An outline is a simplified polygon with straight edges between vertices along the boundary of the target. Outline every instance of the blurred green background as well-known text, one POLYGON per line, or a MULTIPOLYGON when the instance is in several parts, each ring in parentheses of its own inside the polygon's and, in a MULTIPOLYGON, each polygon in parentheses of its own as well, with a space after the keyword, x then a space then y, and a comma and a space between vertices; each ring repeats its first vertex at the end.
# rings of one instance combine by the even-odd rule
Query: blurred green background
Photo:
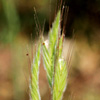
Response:
MULTIPOLYGON (((52 22, 53 22, 55 16, 58 8, 60 4, 60 0, 0 0, 0 100, 29 100, 29 91, 28 87, 29 77, 29 65, 30 61, 28 56, 26 56, 27 52, 30 56, 30 60, 32 57, 32 52, 34 53, 35 49, 35 45, 38 39, 38 35, 36 34, 40 31, 40 27, 43 28, 44 26, 44 34, 46 40, 47 38, 48 32, 52 22)), ((63 100, 100 100, 100 0, 63 0, 63 4, 66 9, 66 6, 69 6, 68 18, 66 12, 64 18, 62 22, 62 25, 64 25, 65 39, 64 44, 63 54, 65 59, 69 59, 69 57, 71 57, 70 66, 67 89, 66 90, 64 94, 63 100), (74 42, 73 41, 73 29, 75 37, 74 42), (67 22, 64 24, 64 20, 65 22, 67 17, 67 22)), ((45 71, 43 68, 42 60, 41 62, 40 71, 39 85, 40 87, 40 95, 41 93, 42 100, 51 100, 50 91, 49 86, 47 82, 45 71)))

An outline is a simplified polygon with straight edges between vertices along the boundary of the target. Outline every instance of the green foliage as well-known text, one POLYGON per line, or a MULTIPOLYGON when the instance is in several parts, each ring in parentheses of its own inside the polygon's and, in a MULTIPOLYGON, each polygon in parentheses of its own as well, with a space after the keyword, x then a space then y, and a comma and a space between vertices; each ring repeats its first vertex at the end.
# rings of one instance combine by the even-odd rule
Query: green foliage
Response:
POLYGON ((39 71, 40 59, 41 45, 42 44, 39 44, 38 49, 33 62, 32 64, 31 77, 30 87, 31 99, 34 100, 40 100, 39 87, 38 81, 39 79, 39 71))
POLYGON ((19 33, 20 29, 20 22, 18 14, 16 9, 16 5, 14 0, 7 0, 9 1, 5 0, 1 0, 2 5, 5 17, 3 18, 7 18, 4 20, 6 20, 6 24, 2 31, 0 33, 3 33, 1 34, 0 35, 0 41, 2 41, 6 43, 8 42, 8 43, 13 41, 18 33, 19 33))
MULTIPOLYGON (((66 63, 63 58, 62 55, 63 41, 64 35, 62 34, 61 36, 60 31, 60 11, 59 11, 55 20, 51 29, 50 28, 49 37, 49 42, 48 47, 49 45, 48 49, 46 45, 47 43, 43 41, 42 52, 43 50, 43 56, 44 68, 46 69, 47 77, 51 90, 52 96, 52 100, 61 100, 63 95, 64 89, 65 91, 66 84, 67 72, 66 63)), ((32 100, 40 100, 39 96, 38 83, 38 75, 40 55, 40 44, 32 66, 32 72, 31 89, 31 94, 32 100)))

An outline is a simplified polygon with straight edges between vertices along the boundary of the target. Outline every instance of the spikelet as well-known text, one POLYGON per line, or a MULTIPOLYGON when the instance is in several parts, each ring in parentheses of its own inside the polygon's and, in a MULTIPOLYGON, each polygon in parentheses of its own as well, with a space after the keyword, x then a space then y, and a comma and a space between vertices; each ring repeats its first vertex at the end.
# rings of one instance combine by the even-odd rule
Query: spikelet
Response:
MULTIPOLYGON (((43 61, 44 67, 46 71, 48 82, 51 89, 52 99, 53 100, 61 100, 63 96, 64 91, 66 87, 67 81, 67 77, 68 73, 67 70, 66 63, 63 58, 62 56, 63 42, 63 33, 61 36, 60 31, 60 12, 59 10, 56 18, 52 26, 52 27, 49 32, 49 40, 48 38, 49 45, 48 43, 43 41, 42 49, 43 55, 43 61), (48 48, 47 46, 48 44, 48 48)), ((34 60, 32 64, 32 78, 30 84, 31 99, 34 100, 41 100, 39 92, 38 78, 40 59, 41 44, 39 44, 36 55, 35 56, 34 60)))
POLYGON ((41 100, 39 90, 39 83, 38 85, 39 77, 39 72, 40 58, 41 46, 41 42, 38 46, 38 48, 36 54, 32 63, 32 64, 31 68, 32 66, 31 73, 30 88, 30 94, 31 98, 30 96, 31 100, 41 100))
POLYGON ((46 70, 48 81, 51 88, 52 100, 61 100, 63 96, 64 91, 67 83, 65 82, 67 82, 66 77, 67 79, 67 72, 66 63, 63 58, 62 56, 63 40, 64 36, 59 33, 60 29, 60 11, 59 11, 51 29, 49 33, 49 46, 47 49, 46 44, 48 44, 44 42, 42 47, 43 51, 43 56, 44 66, 46 70))
POLYGON ((43 46, 43 58, 45 69, 46 69, 47 77, 50 87, 52 88, 53 84, 53 80, 54 70, 54 65, 55 61, 54 63, 55 59, 56 49, 58 37, 60 22, 60 11, 59 11, 55 20, 53 24, 53 26, 50 30, 49 35, 49 46, 48 50, 46 46, 44 41, 43 46))
POLYGON ((63 95, 64 89, 65 91, 66 86, 67 82, 66 84, 67 80, 66 81, 67 77, 67 72, 66 65, 65 61, 61 58, 60 57, 57 63, 55 74, 54 79, 53 93, 53 100, 61 100, 63 95))

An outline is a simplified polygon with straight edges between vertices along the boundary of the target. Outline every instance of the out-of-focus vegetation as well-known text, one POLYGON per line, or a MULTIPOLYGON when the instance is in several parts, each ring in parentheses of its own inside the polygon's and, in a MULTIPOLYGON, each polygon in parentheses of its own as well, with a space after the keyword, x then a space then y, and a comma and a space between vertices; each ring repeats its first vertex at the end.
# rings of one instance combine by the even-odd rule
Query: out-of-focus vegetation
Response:
POLYGON ((0 20, 4 20, 2 23, 2 27, 0 28, 1 30, 0 34, 1 32, 0 37, 1 37, 0 40, 4 42, 12 42, 14 39, 16 35, 17 34, 18 34, 20 27, 19 17, 16 10, 15 4, 13 0, 7 0, 9 1, 3 0, 1 0, 3 12, 1 15, 3 15, 1 17, 2 19, 0 20))
MULTIPOLYGON (((26 55, 27 53, 31 56, 30 58, 32 58, 31 53, 31 33, 32 33, 34 52, 35 50, 35 46, 38 29, 36 27, 36 23, 42 27, 44 26, 44 35, 45 33, 45 36, 49 29, 49 19, 51 24, 53 20, 56 12, 56 8, 58 7, 59 1, 55 0, 28 0, 0 0, 0 100, 29 100, 28 88, 29 72, 28 65, 29 67, 29 59, 26 55), (35 6, 36 11, 36 15, 35 13, 34 8, 35 6), (37 20, 38 17, 38 22, 37 20)), ((71 57, 70 70, 68 80, 68 87, 64 95, 64 100, 68 99, 69 100, 100 100, 100 45, 100 0, 65 0, 65 6, 67 5, 69 6, 69 10, 67 22, 65 26, 65 34, 66 38, 64 42, 64 49, 63 54, 66 59, 69 55, 70 57, 71 47, 73 47, 73 52, 71 57), (72 40, 73 34, 73 29, 75 36, 74 47, 72 46, 73 44, 72 40), (68 49, 70 46, 70 50, 68 49)), ((40 77, 39 81, 40 89, 40 93, 43 100, 49 100, 50 96, 49 93, 50 95, 49 87, 47 82, 45 70, 44 70, 41 62, 40 71, 40 77)))

